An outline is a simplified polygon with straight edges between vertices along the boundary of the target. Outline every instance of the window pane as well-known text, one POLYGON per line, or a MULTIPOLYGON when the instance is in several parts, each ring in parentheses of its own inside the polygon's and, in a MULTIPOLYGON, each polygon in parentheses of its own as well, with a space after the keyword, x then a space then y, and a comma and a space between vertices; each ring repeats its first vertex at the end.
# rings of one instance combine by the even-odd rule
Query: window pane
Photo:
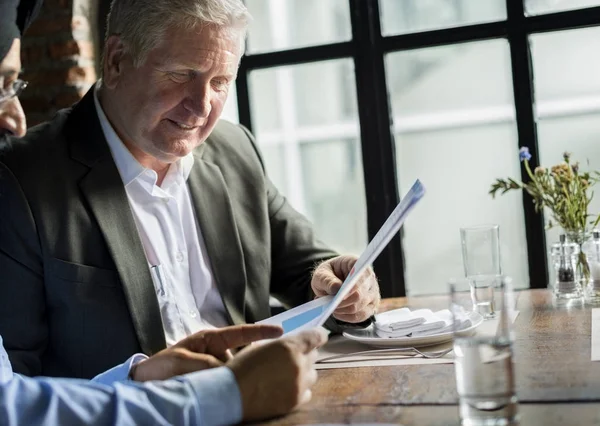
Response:
MULTIPOLYGON (((600 43, 600 28, 590 28, 532 35, 530 39, 533 63, 536 100, 536 111, 541 165, 549 166, 561 162, 563 151, 573 152, 574 160, 580 161, 583 170, 600 170, 600 59, 597 54, 600 43)), ((547 247, 559 240, 560 228, 555 228, 547 232, 547 247)), ((596 214, 600 212, 600 199, 597 195, 599 191, 597 186, 595 190, 596 195, 590 204, 590 212, 596 214)))
POLYGON ((529 286, 527 254, 521 193, 515 193, 492 199, 488 194, 490 186, 496 177, 519 176, 520 169, 512 92, 509 49, 506 40, 489 41, 394 53, 385 57, 394 119, 398 175, 401 194, 405 193, 416 178, 422 179, 427 191, 426 196, 405 224, 403 242, 406 265, 406 284, 408 294, 446 293, 448 277, 463 276, 459 227, 495 223, 500 225, 502 264, 504 272, 514 278, 515 287, 522 288, 529 286))
POLYGON ((503 20, 506 19, 506 0, 380 0, 382 28, 384 35, 390 35, 424 31, 503 20))
POLYGON ((308 210, 320 238, 333 244, 345 252, 360 254, 366 246, 366 217, 361 155, 359 141, 355 138, 331 140, 303 143, 300 148, 302 169, 308 171, 317 171, 303 174, 304 193, 308 210))
POLYGON ((268 173, 269 177, 276 187, 281 190, 288 187, 288 183, 285 168, 285 155, 284 146, 280 144, 272 144, 266 145, 262 144, 261 151, 268 173))
POLYGON ((253 126, 259 144, 264 152, 267 171, 282 193, 289 199, 293 206, 308 217, 314 224, 320 238, 341 252, 361 253, 367 242, 366 212, 356 99, 353 64, 351 60, 345 59, 300 65, 257 70, 250 73, 249 78, 253 126))
POLYGON ((348 0, 246 0, 246 4, 254 19, 250 25, 248 41, 248 52, 253 53, 275 51, 351 40, 351 30, 348 0))
POLYGON ((596 99, 600 94, 600 55, 597 54, 600 47, 600 27, 539 34, 535 34, 530 37, 530 41, 533 59, 535 89, 538 113, 542 113, 554 101, 563 102, 568 99, 575 100, 588 96, 592 99, 596 99))
POLYGON ((525 3, 526 13, 529 15, 535 15, 577 9, 596 6, 600 5, 600 0, 565 0, 561 1, 553 0, 526 0, 525 3))

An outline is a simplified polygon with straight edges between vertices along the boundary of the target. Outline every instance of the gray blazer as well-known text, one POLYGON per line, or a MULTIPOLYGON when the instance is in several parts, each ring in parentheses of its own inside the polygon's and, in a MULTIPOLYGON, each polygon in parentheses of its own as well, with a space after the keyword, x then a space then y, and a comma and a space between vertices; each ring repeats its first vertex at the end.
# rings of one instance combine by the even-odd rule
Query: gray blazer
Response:
MULTIPOLYGON (((15 371, 22 374, 89 378, 124 361, 138 351, 151 355, 165 348, 163 328, 152 281, 124 188, 99 124, 91 90, 77 105, 57 113, 53 120, 31 129, 24 139, 15 142, 0 155, 0 331, 15 371)), ((291 207, 266 176, 260 155, 250 134, 242 127, 221 120, 206 142, 194 151, 195 162, 188 184, 215 278, 231 323, 253 322, 270 316, 269 293, 291 307, 311 298, 310 273, 316 262, 337 255, 316 239, 310 223, 291 207)))

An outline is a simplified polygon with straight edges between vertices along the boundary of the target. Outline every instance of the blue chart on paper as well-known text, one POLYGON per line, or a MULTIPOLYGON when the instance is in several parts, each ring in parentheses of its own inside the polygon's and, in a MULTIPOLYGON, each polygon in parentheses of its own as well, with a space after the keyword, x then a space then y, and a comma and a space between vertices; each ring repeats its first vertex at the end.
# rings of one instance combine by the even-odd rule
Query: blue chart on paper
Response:
POLYGON ((282 322, 282 326, 285 334, 301 326, 302 326, 316 318, 321 314, 326 306, 319 306, 288 319, 282 322))

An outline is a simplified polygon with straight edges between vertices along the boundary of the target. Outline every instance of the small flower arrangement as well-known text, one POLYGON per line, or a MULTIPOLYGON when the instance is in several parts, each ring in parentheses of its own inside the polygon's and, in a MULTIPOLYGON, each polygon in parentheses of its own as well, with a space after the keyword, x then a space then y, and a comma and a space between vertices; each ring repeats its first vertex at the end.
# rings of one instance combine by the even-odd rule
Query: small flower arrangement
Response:
MULTIPOLYGON (((578 162, 571 164, 571 154, 566 151, 563 155, 564 162, 553 166, 549 170, 539 165, 532 173, 529 163, 531 156, 527 147, 521 147, 519 154, 520 160, 523 162, 530 180, 527 184, 510 178, 504 179, 498 179, 493 183, 489 192, 494 197, 499 192, 503 194, 511 190, 524 189, 532 196, 536 211, 541 212, 545 206, 552 214, 555 223, 562 227, 568 233, 585 231, 589 225, 596 227, 600 220, 600 216, 590 220, 593 216, 588 213, 588 208, 593 196, 591 189, 600 179, 600 173, 581 172, 578 162)), ((549 219, 548 229, 555 224, 549 219)))
MULTIPOLYGON (((600 179, 600 173, 581 172, 579 162, 571 163, 571 155, 568 151, 563 154, 563 162, 553 166, 549 169, 539 166, 532 172, 529 163, 531 156, 528 147, 521 147, 519 154, 520 159, 523 163, 529 177, 530 181, 526 183, 509 178, 505 179, 498 179, 493 183, 489 192, 494 197, 499 192, 503 194, 509 191, 519 189, 525 190, 532 196, 536 211, 541 212, 544 207, 550 210, 553 220, 548 220, 548 228, 553 227, 555 223, 562 227, 569 238, 581 247, 585 240, 585 233, 589 225, 596 227, 600 221, 600 215, 596 215, 595 220, 588 212, 588 208, 593 196, 591 189, 600 179)), ((578 261, 578 267, 586 280, 589 279, 590 274, 585 254, 580 250, 578 261)))

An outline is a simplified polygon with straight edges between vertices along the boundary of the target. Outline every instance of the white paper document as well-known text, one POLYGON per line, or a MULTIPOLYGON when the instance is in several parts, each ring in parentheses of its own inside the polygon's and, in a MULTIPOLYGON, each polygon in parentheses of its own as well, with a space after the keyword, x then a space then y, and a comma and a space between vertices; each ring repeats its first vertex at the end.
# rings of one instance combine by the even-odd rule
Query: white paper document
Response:
POLYGON ((310 328, 322 326, 332 314, 343 299, 353 288, 361 274, 370 266, 399 230, 410 212, 423 196, 426 191, 418 179, 394 210, 369 244, 357 261, 337 293, 333 296, 322 297, 287 311, 283 313, 258 322, 256 324, 271 324, 280 325, 283 329, 285 334, 298 332, 310 328))

